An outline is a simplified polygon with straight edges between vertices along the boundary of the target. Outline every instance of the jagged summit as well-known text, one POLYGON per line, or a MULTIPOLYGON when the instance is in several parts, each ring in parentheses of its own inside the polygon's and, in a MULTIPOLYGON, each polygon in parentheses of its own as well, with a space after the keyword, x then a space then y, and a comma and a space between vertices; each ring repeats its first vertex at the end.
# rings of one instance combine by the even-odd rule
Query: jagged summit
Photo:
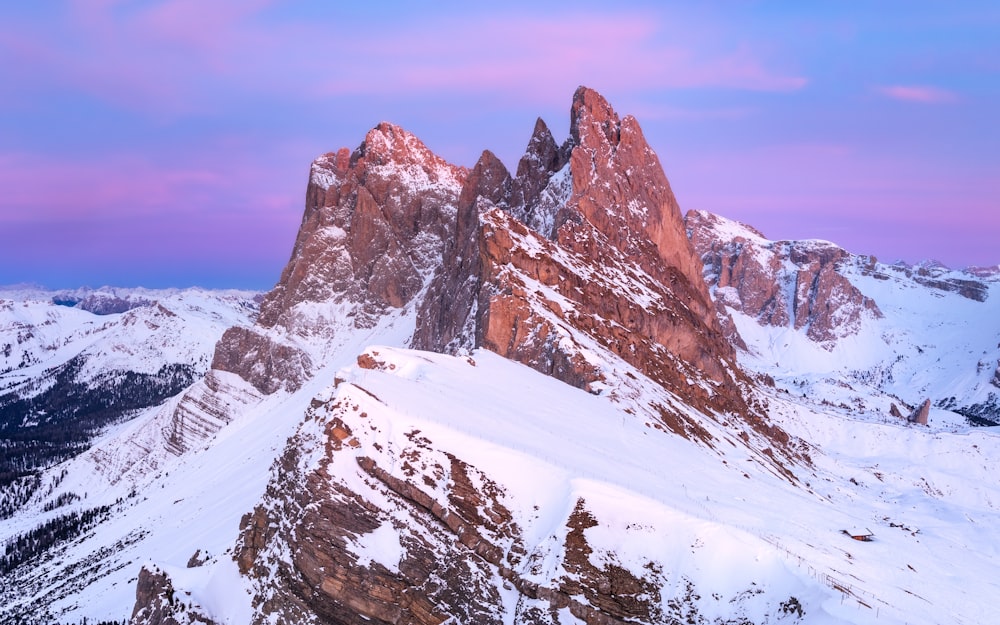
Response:
POLYGON ((582 87, 576 92, 570 112, 570 137, 559 147, 544 121, 537 120, 514 178, 491 153, 485 152, 466 180, 458 206, 456 243, 446 249, 442 265, 420 306, 413 346, 448 351, 483 346, 583 388, 602 382, 605 374, 585 357, 584 342, 593 341, 643 370, 671 389, 686 393, 689 379, 705 377, 731 391, 714 397, 728 396, 742 410, 731 374, 734 354, 716 319, 709 294, 701 278, 701 266, 688 241, 678 206, 657 158, 632 116, 621 120, 604 98, 593 90, 582 87))
MULTIPOLYGON (((288 265, 257 320, 240 315, 216 346, 210 372, 186 391, 103 433, 92 449, 16 492, 0 492, 0 505, 16 515, 0 524, 8 554, 0 564, 0 622, 120 622, 135 599, 131 623, 533 623, 829 623, 990 621, 1000 486, 989 461, 1000 453, 1000 438, 964 425, 998 423, 1000 304, 997 280, 933 267, 890 267, 819 241, 771 242, 750 228, 704 213, 689 214, 686 229, 659 162, 632 117, 620 118, 599 94, 581 87, 571 106, 568 138, 560 144, 539 120, 514 174, 487 150, 471 170, 449 165, 400 127, 380 123, 358 147, 324 154, 311 165, 303 225, 288 265), (860 331, 835 335, 830 352, 813 337, 825 315, 849 328, 848 305, 877 300, 882 318, 862 309, 860 331), (875 542, 846 544, 842 528, 871 528, 875 542), (67 537, 37 553, 38 537, 54 526, 67 537), (923 402, 926 426, 903 418, 923 402)), ((59 308, 53 318, 32 305, 0 302, 18 344, 0 345, 10 367, 32 353, 60 352, 60 319, 90 317, 75 336, 87 343, 109 322, 169 344, 182 309, 145 306, 99 319, 82 310, 59 308), (26 312, 41 322, 24 327, 26 312)), ((101 359, 134 359, 131 340, 94 354, 101 359)), ((43 378, 25 379, 25 387, 62 401, 43 378)), ((36 410, 4 424, 15 429, 47 416, 36 410)))

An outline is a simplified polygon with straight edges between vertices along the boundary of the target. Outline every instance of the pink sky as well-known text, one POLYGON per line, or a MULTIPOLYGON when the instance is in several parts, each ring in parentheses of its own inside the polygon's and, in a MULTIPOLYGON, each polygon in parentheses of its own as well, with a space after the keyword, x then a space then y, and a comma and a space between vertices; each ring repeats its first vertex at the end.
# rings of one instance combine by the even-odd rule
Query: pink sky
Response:
POLYGON ((327 2, 82 1, 8 4, 0 10, 0 202, 0 283, 35 282, 57 287, 109 284, 240 286, 267 289, 280 274, 300 219, 309 161, 324 152, 357 145, 374 124, 387 119, 410 129, 447 160, 471 166, 483 149, 491 149, 513 168, 539 115, 560 139, 567 135, 570 97, 580 83, 601 91, 621 114, 635 114, 660 158, 684 209, 706 209, 752 224, 773 238, 824 238, 886 261, 936 259, 955 267, 1000 263, 1000 132, 994 118, 1000 107, 1000 11, 987 1, 948 7, 932 2, 888 2, 869 7, 661 2, 591 3, 507 3, 498 9, 447 2, 414 9, 410 3, 349 7, 327 2))

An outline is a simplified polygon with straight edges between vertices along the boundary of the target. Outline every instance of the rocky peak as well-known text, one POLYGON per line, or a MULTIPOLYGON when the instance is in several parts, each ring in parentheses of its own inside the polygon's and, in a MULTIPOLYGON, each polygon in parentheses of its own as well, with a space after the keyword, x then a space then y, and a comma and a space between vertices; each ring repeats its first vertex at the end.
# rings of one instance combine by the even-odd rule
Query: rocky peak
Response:
POLYGON ((308 345, 332 339, 345 324, 360 328, 373 327, 385 315, 408 308, 425 288, 430 277, 440 265, 446 248, 455 238, 457 204, 468 172, 441 159, 416 137, 395 124, 382 123, 369 131, 362 143, 353 152, 345 148, 319 157, 311 164, 304 215, 291 256, 276 286, 263 299, 256 328, 232 328, 220 340, 213 363, 219 369, 236 373, 266 394, 280 388, 295 390, 312 372, 307 346, 296 345, 299 336, 308 345), (288 371, 289 375, 278 379, 265 379, 288 371))
POLYGON ((809 338, 831 350, 837 338, 858 333, 863 316, 882 317, 875 301, 867 297, 840 272, 841 266, 851 264, 865 265, 869 263, 826 241, 770 241, 754 228, 702 211, 689 211, 685 218, 688 234, 704 265, 706 282, 715 292, 716 301, 723 305, 720 314, 726 315, 725 307, 747 314, 763 324, 804 329, 809 338))
POLYGON ((570 190, 569 185, 551 185, 553 176, 566 166, 571 146, 568 142, 559 147, 544 121, 539 118, 536 123, 525 153, 519 161, 515 180, 509 200, 511 211, 518 219, 549 238, 554 235, 555 215, 570 190))
POLYGON ((590 89, 578 89, 570 114, 571 137, 559 148, 544 122, 537 122, 514 179, 492 155, 486 152, 467 179, 459 201, 457 235, 420 306, 413 346, 424 349, 451 351, 482 346, 579 387, 592 389, 604 379, 599 366, 588 360, 586 344, 595 342, 700 407, 710 409, 706 397, 690 397, 692 375, 733 391, 714 394, 714 400, 738 412, 744 408, 732 377, 734 352, 722 331, 701 274, 701 265, 688 242, 680 212, 658 160, 632 116, 621 120, 603 97, 590 89))
POLYGON ((638 259, 643 269, 661 281, 673 281, 682 275, 695 295, 692 304, 709 324, 710 299, 702 284, 700 263, 694 254, 687 238, 679 206, 657 156, 648 144, 636 119, 628 115, 621 121, 604 98, 592 90, 582 87, 576 91, 571 112, 571 139, 574 145, 570 159, 573 188, 571 206, 577 214, 608 238, 610 243, 629 257, 638 259))
POLYGON ((347 157, 345 149, 319 158, 312 166, 307 198, 306 214, 295 244, 293 255, 274 290, 268 294, 261 306, 261 324, 271 326, 294 317, 293 308, 304 302, 347 301, 357 305, 356 325, 370 325, 384 309, 405 307, 424 286, 424 278, 440 260, 443 243, 451 234, 457 197, 467 174, 466 169, 445 163, 412 134, 393 124, 381 123, 366 134, 365 141, 347 157))
POLYGON ((574 146, 582 146, 593 151, 604 151, 617 145, 620 139, 621 120, 604 97, 593 89, 582 86, 574 93, 571 109, 570 135, 574 146))

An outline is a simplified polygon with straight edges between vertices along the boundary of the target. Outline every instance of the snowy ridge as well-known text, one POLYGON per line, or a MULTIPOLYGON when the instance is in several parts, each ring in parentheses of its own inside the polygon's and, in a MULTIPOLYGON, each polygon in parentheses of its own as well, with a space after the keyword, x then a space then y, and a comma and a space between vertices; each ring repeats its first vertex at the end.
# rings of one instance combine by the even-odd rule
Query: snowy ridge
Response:
POLYGON ((220 623, 247 622, 250 613, 249 596, 229 554, 238 534, 240 517, 252 509, 263 493, 269 467, 299 423, 311 399, 330 383, 336 370, 344 366, 371 341, 403 344, 413 330, 413 310, 386 318, 376 328, 339 333, 336 352, 328 352, 322 367, 296 393, 278 392, 262 398, 237 377, 220 371, 208 374, 220 386, 213 399, 228 402, 233 419, 215 431, 189 439, 189 447, 181 456, 170 452, 170 436, 179 406, 204 393, 205 380, 162 406, 147 411, 99 439, 90 451, 48 471, 44 479, 52 488, 44 488, 16 517, 0 522, 0 542, 23 533, 45 521, 73 511, 111 506, 109 517, 74 543, 61 545, 33 567, 0 578, 0 622, 30 615, 39 621, 119 620, 130 617, 135 598, 135 577, 143 562, 151 562, 170 574, 180 592, 205 592, 193 596, 220 623), (80 499, 48 511, 46 507, 66 493, 74 493, 80 499), (188 562, 199 549, 205 562, 200 569, 187 569, 188 562))
POLYGON ((0 383, 9 389, 25 381, 39 378, 43 371, 65 363, 77 355, 96 364, 83 368, 81 381, 89 380, 103 371, 118 369, 154 373, 165 363, 176 362, 191 364, 202 373, 208 369, 212 346, 226 328, 249 320, 256 312, 255 293, 247 291, 117 289, 62 291, 48 291, 35 288, 20 288, 0 291, 0 355, 0 383), (53 300, 82 300, 96 296, 141 304, 122 313, 98 315, 79 308, 55 304, 53 300))
MULTIPOLYGON (((928 263, 915 267, 883 264, 868 256, 853 256, 826 242, 770 242, 749 227, 705 212, 688 217, 689 224, 709 223, 715 234, 716 246, 738 256, 752 255, 757 267, 780 267, 780 271, 760 274, 778 283, 785 302, 795 301, 786 289, 803 270, 792 261, 799 249, 833 249, 838 283, 822 303, 835 330, 819 342, 809 326, 800 326, 795 318, 781 317, 781 311, 800 308, 786 304, 784 309, 769 309, 749 304, 742 283, 736 283, 715 251, 706 253, 706 279, 731 316, 750 351, 741 357, 741 365, 773 378, 779 387, 808 401, 836 406, 847 415, 869 415, 888 420, 894 403, 904 416, 928 397, 939 411, 930 417, 943 427, 963 427, 969 417, 979 424, 1000 422, 1000 281, 928 263), (875 308, 866 309, 863 302, 871 302, 875 308)), ((768 292, 766 279, 753 292, 768 292)))
MULTIPOLYGON (((636 590, 651 607, 653 621, 692 612, 714 623, 742 613, 760 623, 794 621, 782 607, 804 602, 808 611, 831 592, 815 582, 798 577, 768 542, 706 518, 705 507, 688 494, 686 480, 662 481, 663 460, 668 456, 681 465, 702 455, 684 439, 662 434, 603 398, 584 393, 482 350, 467 359, 374 346, 366 352, 367 365, 338 372, 338 387, 310 413, 288 450, 295 455, 293 474, 276 473, 274 483, 311 484, 314 474, 337 485, 327 487, 344 506, 356 495, 379 510, 368 522, 369 532, 349 530, 346 551, 373 573, 412 570, 409 560, 427 547, 437 554, 430 560, 445 563, 470 556, 453 555, 448 540, 400 500, 406 493, 440 512, 442 523, 460 517, 455 532, 489 563, 491 553, 503 554, 504 567, 469 563, 478 588, 509 589, 494 598, 469 587, 467 613, 507 623, 521 622, 533 610, 548 610, 547 600, 529 600, 512 589, 524 586, 559 589, 607 568, 624 571, 646 590, 636 590), (560 553, 575 520, 592 516, 598 521, 583 530, 590 554, 582 563, 560 553), (480 508, 466 509, 467 495, 455 495, 467 481, 482 498, 480 508), (492 520, 475 524, 476 539, 466 538, 461 525, 477 517, 492 520), (571 419, 576 436, 566 439, 562 423, 571 419), (402 483, 417 485, 424 496, 400 488, 402 483), (675 538, 665 543, 654 538, 665 534, 675 538), (765 596, 755 585, 774 590, 765 596), (514 399, 508 386, 520 389, 514 399)), ((304 560, 280 538, 255 555, 263 570, 256 571, 257 605, 281 603, 281 567, 304 560)), ((267 523, 291 534, 310 523, 310 509, 287 505, 299 495, 275 490, 265 500, 267 523)), ((560 622, 575 623, 585 605, 574 599, 573 607, 560 613, 560 622)), ((763 465, 749 465, 747 470, 769 482, 776 479, 763 465)), ((737 486, 744 470, 721 468, 737 486)), ((452 565, 442 564, 430 576, 453 574, 452 565)), ((321 508, 331 504, 306 496, 321 508)))
MULTIPOLYGON (((276 474, 281 484, 305 483, 312 474, 337 485, 333 492, 356 493, 378 509, 366 529, 352 529, 344 549, 374 575, 404 571, 417 534, 440 550, 432 560, 444 562, 451 558, 447 539, 424 529, 396 484, 414 484, 446 512, 464 519, 493 518, 496 524, 477 524, 479 540, 498 549, 509 568, 477 568, 482 585, 507 591, 478 605, 501 623, 519 623, 532 608, 547 609, 544 601, 527 601, 512 590, 524 582, 556 589, 595 568, 619 567, 661 593, 650 622, 692 614, 697 622, 727 622, 740 616, 754 623, 800 622, 813 623, 981 623, 990 616, 989 598, 997 591, 994 529, 1000 517, 1000 486, 985 460, 1000 452, 1000 437, 986 430, 928 433, 900 425, 846 424, 840 415, 800 406, 775 392, 771 412, 789 430, 812 441, 813 469, 795 469, 807 485, 796 487, 745 452, 721 445, 722 462, 681 438, 663 435, 609 399, 577 391, 483 350, 466 359, 375 346, 366 352, 371 364, 338 372, 338 385, 321 394, 291 446, 299 458, 294 474, 276 474), (487 496, 475 511, 464 509, 455 489, 467 478, 487 496), (574 561, 569 552, 570 535, 584 538, 590 550, 585 561, 574 561), (869 527, 877 536, 875 543, 858 543, 840 531, 869 527), (960 562, 974 580, 950 574, 960 562), (565 421, 572 421, 574 437, 565 437, 565 421), (970 540, 977 545, 975 556, 966 552, 970 540), (983 467, 967 473, 968 462, 983 467)), ((257 557, 272 574, 254 576, 259 600, 280 601, 272 581, 281 567, 300 560, 277 539, 257 557)), ((274 504, 295 496, 275 490, 263 504, 279 516, 267 518, 290 532, 310 514, 274 504)), ((563 611, 560 623, 582 622, 578 614, 563 611)))

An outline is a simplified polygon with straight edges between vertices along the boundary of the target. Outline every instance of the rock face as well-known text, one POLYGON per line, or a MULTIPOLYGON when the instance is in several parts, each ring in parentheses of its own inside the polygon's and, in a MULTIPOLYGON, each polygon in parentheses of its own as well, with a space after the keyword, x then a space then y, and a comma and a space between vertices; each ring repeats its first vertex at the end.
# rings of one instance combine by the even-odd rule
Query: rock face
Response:
POLYGON ((746 410, 732 376, 734 352, 714 314, 714 306, 701 277, 701 265, 687 239, 679 208, 658 160, 633 117, 620 118, 599 94, 583 87, 573 97, 569 139, 558 147, 544 123, 539 119, 514 178, 491 152, 485 152, 469 175, 458 202, 456 238, 444 251, 443 268, 435 277, 420 308, 413 346, 442 352, 481 346, 579 387, 591 389, 603 379, 603 372, 586 358, 585 343, 594 342, 617 355, 699 408, 736 411, 746 410), (708 379, 721 390, 710 397, 691 394, 691 379, 708 379))
POLYGON ((280 389, 293 391, 300 387, 311 372, 312 364, 309 355, 304 351, 291 345, 280 343, 265 334, 246 327, 237 326, 227 330, 217 344, 211 366, 213 370, 230 372, 238 374, 262 393, 271 394, 280 389))
POLYGON ((183 595, 175 590, 170 576, 156 568, 150 569, 144 566, 139 572, 136 589, 136 605, 129 623, 149 625, 215 625, 214 621, 204 615, 203 610, 184 601, 183 595))
MULTIPOLYGON (((514 176, 488 151, 470 171, 445 164, 407 132, 385 123, 372 130, 358 150, 326 155, 313 164, 305 216, 291 259, 277 287, 263 301, 257 327, 230 330, 216 348, 215 366, 239 375, 263 394, 294 389, 309 372, 311 363, 286 345, 297 337, 328 339, 338 326, 332 315, 346 316, 357 329, 371 327, 394 310, 415 309, 413 348, 454 354, 481 347, 591 393, 631 395, 648 428, 712 444, 744 445, 789 480, 795 480, 781 462, 796 457, 785 433, 767 422, 751 382, 738 368, 664 172, 633 117, 619 118, 600 94, 581 87, 572 100, 569 138, 560 146, 539 120, 514 176)), ((400 434, 384 411, 380 420, 360 406, 389 411, 376 396, 339 378, 336 397, 314 400, 299 431, 280 459, 261 505, 244 517, 235 557, 241 572, 255 581, 255 623, 496 623, 511 608, 517 623, 558 623, 562 609, 589 623, 671 622, 683 614, 663 614, 665 573, 661 563, 633 571, 592 556, 584 533, 598 522, 582 496, 557 524, 556 544, 530 545, 505 499, 504 488, 472 459, 445 449, 415 429, 400 434), (406 442, 382 440, 383 430, 395 430, 406 442)), ((370 350, 357 358, 358 370, 404 370, 370 350)))
POLYGON ((706 281, 714 290, 719 303, 755 318, 760 324, 804 329, 810 339, 831 349, 837 338, 856 333, 864 316, 882 317, 881 312, 874 301, 864 296, 838 269, 842 262, 860 260, 841 248, 823 241, 770 241, 752 228, 703 211, 690 211, 685 218, 691 242, 704 263, 706 281))
POLYGON ((923 403, 910 414, 907 419, 909 423, 924 425, 928 424, 929 411, 931 404, 930 399, 926 399, 923 403))
POLYGON ((260 324, 265 327, 280 325, 300 331, 319 331, 308 317, 308 303, 335 301, 350 303, 356 327, 371 326, 379 315, 390 308, 400 308, 410 303, 424 287, 426 277, 439 265, 445 243, 454 237, 456 204, 468 171, 444 162, 413 135, 395 125, 382 123, 370 131, 361 145, 350 154, 346 149, 320 157, 313 163, 306 198, 306 209, 290 260, 277 285, 261 303, 260 324))

